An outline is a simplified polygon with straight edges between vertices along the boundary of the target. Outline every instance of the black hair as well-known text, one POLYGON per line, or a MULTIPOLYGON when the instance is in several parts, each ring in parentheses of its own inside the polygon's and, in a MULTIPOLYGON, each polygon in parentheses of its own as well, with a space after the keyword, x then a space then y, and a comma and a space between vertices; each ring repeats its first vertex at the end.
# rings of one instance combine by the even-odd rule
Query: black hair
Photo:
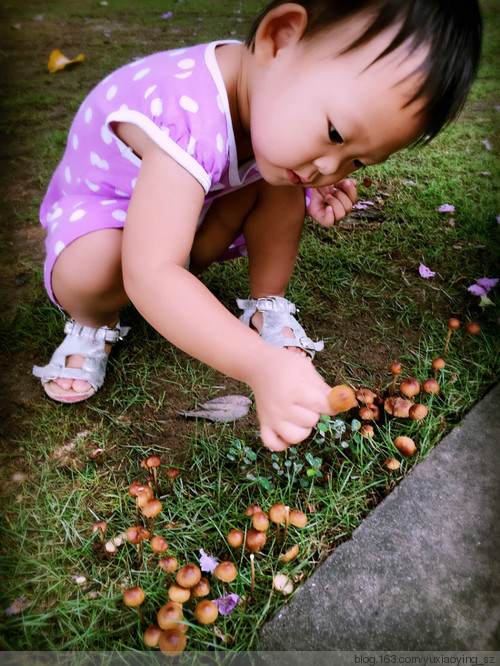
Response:
MULTIPOLYGON (((373 18, 365 32, 344 51, 351 51, 366 43, 392 25, 399 24, 399 31, 388 46, 375 60, 379 60, 407 41, 412 52, 425 45, 428 49, 427 55, 417 71, 421 76, 420 87, 408 104, 420 98, 426 100, 422 112, 426 120, 424 130, 414 143, 427 142, 456 117, 462 108, 477 73, 481 54, 482 32, 482 20, 477 0, 292 0, 305 8, 308 15, 308 23, 302 39, 308 39, 334 24, 361 12, 372 12, 373 18)), ((273 9, 283 4, 288 0, 274 0, 258 14, 249 32, 245 45, 253 51, 258 28, 263 18, 273 9)))

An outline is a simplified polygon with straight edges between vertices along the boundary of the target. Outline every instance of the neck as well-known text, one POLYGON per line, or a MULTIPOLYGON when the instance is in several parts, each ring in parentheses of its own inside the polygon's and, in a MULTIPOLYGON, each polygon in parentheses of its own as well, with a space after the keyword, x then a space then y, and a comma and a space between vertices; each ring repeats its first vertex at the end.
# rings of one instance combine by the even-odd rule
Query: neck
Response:
POLYGON ((228 97, 233 128, 239 161, 245 160, 253 156, 253 152, 249 129, 248 81, 246 65, 247 51, 243 44, 227 44, 216 47, 216 57, 225 85, 228 97))

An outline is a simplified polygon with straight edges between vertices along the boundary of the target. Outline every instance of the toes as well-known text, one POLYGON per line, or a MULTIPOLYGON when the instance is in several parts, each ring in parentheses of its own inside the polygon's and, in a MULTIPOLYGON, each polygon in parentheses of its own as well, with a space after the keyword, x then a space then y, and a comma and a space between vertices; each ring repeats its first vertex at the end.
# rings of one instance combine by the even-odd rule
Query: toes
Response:
POLYGON ((72 388, 75 392, 80 393, 88 392, 91 388, 91 386, 89 382, 88 381, 75 379, 76 380, 73 380, 72 388))
POLYGON ((55 385, 56 384, 61 388, 65 390, 69 390, 72 388, 73 382, 74 380, 70 378, 58 378, 54 380, 55 385))

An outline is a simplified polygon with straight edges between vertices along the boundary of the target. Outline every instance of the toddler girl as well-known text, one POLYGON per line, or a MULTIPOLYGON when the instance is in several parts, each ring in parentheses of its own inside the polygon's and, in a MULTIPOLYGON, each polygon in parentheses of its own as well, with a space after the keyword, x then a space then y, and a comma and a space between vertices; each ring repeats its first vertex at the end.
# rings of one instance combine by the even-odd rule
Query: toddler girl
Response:
POLYGON ((330 389, 309 361, 322 344, 310 340, 293 315, 296 309, 284 296, 295 263, 306 209, 322 225, 329 227, 350 211, 356 199, 355 181, 344 178, 361 166, 379 163, 400 148, 432 137, 458 113, 474 78, 480 53, 481 22, 476 0, 303 0, 292 4, 275 0, 258 15, 246 43, 222 41, 158 53, 124 66, 103 80, 84 101, 70 129, 67 148, 41 206, 41 220, 47 231, 46 288, 52 300, 70 315, 65 338, 47 366, 33 368, 51 398, 67 403, 89 398, 103 383, 109 347, 128 332, 119 325, 119 310, 130 301, 158 332, 181 349, 222 372, 248 384, 253 391, 264 445, 277 451, 306 438, 322 414, 332 414, 327 398, 330 389), (249 256, 250 299, 237 301, 244 313, 239 321, 196 278, 205 267, 224 256, 228 248, 249 256))

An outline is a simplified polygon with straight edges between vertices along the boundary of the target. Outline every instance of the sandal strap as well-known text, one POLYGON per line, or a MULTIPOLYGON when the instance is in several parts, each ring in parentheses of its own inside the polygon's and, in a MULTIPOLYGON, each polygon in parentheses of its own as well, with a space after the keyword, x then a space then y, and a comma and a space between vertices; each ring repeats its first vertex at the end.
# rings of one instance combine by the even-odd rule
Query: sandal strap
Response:
POLYGON ((251 327, 251 319, 255 312, 261 312, 263 316, 263 324, 260 335, 265 341, 277 347, 289 347, 294 346, 303 350, 313 359, 316 351, 321 351, 324 347, 323 341, 314 342, 307 336, 304 330, 293 315, 297 312, 296 306, 285 298, 276 296, 271 296, 257 299, 237 299, 237 306, 244 311, 239 320, 251 327), (295 337, 291 338, 284 337, 282 333, 283 328, 291 328, 295 337))
POLYGON ((125 338, 131 327, 122 327, 118 324, 114 329, 106 326, 95 328, 82 326, 72 319, 65 324, 64 331, 66 336, 54 353, 49 363, 44 367, 33 366, 33 375, 40 378, 43 385, 59 377, 64 378, 87 380, 96 391, 101 387, 104 381, 108 356, 105 350, 105 343, 114 343, 125 338), (81 368, 72 368, 66 367, 66 358, 74 353, 85 357, 81 368))

